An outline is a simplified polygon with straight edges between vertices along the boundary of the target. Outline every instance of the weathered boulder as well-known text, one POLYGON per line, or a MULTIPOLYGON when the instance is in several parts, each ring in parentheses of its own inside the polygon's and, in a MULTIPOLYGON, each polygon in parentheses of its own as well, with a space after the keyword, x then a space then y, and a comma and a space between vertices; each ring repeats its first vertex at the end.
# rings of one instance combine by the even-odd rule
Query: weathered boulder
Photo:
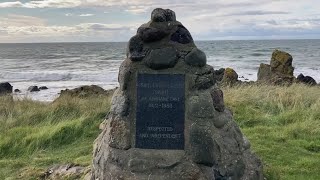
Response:
MULTIPOLYGON (((137 50, 148 49, 146 55, 140 57, 139 62, 129 57, 120 65, 118 81, 121 86, 114 93, 109 114, 101 126, 102 131, 94 143, 92 174, 91 179, 111 180, 116 179, 130 180, 134 179, 145 180, 149 179, 162 180, 183 180, 248 179, 263 180, 261 160, 250 150, 250 142, 243 135, 233 119, 232 112, 225 107, 222 91, 216 86, 213 67, 206 65, 206 55, 191 42, 192 37, 181 31, 182 25, 175 20, 174 12, 170 10, 157 9, 152 12, 152 21, 142 26, 161 29, 168 34, 153 42, 139 40, 137 50), (183 35, 176 35, 177 30, 183 35)), ((237 82, 237 76, 234 71, 224 77, 230 82, 237 82)), ((141 38, 141 32, 136 35, 141 38)), ((229 68, 225 72, 229 73, 229 68)))
POLYGON ((261 63, 259 68, 258 71, 258 80, 261 81, 268 81, 270 79, 271 75, 271 67, 270 65, 261 63))
POLYGON ((278 85, 288 85, 292 84, 295 80, 295 78, 293 75, 294 68, 292 65, 292 60, 293 60, 292 56, 288 53, 283 51, 275 50, 272 54, 270 65, 261 63, 259 68, 257 78, 258 82, 261 82, 269 84, 278 85))
POLYGON ((37 92, 41 90, 37 87, 39 86, 30 86, 28 89, 29 92, 37 92))
POLYGON ((14 89, 14 92, 17 93, 21 93, 21 90, 17 89, 14 89))
POLYGON ((175 66, 178 60, 178 53, 176 49, 172 47, 165 47, 167 48, 156 49, 152 50, 146 58, 145 61, 146 61, 146 65, 151 68, 157 70, 157 69, 161 69, 170 68, 175 66))
POLYGON ((40 85, 39 90, 47 90, 49 88, 46 86, 41 86, 40 85))
POLYGON ((2 95, 11 94, 13 89, 12 85, 10 83, 6 82, 2 83, 0 83, 0 95, 2 95))
POLYGON ((292 56, 288 53, 283 51, 275 50, 272 54, 271 63, 270 61, 271 71, 273 72, 281 74, 288 76, 293 76, 293 73, 294 69, 292 65, 292 60, 293 60, 292 56))
POLYGON ((171 41, 176 42, 183 44, 187 44, 193 42, 193 39, 190 33, 184 26, 180 25, 179 24, 177 31, 173 33, 171 37, 171 41))
POLYGON ((313 85, 317 85, 317 83, 312 77, 308 76, 304 76, 303 74, 299 74, 297 78, 297 81, 305 84, 313 86, 313 85))
POLYGON ((221 68, 217 70, 214 70, 214 74, 213 72, 214 75, 214 78, 215 82, 221 82, 223 78, 225 70, 225 68, 221 68))
POLYGON ((145 53, 143 49, 143 44, 142 40, 138 35, 134 36, 129 40, 127 48, 127 58, 131 59, 133 61, 138 61, 142 60, 145 56, 145 53))
POLYGON ((86 97, 100 95, 109 95, 113 93, 114 91, 113 89, 109 90, 106 90, 100 87, 101 86, 94 85, 90 85, 92 86, 83 86, 69 90, 70 89, 62 90, 61 89, 60 96, 61 97, 67 95, 67 96, 78 97, 86 97))
POLYGON ((151 27, 140 27, 137 32, 139 36, 144 42, 152 42, 160 40, 164 38, 167 34, 166 32, 161 29, 159 29, 151 27))
POLYGON ((238 74, 231 68, 226 68, 224 72, 224 73, 221 83, 225 85, 233 85, 237 83, 238 81, 238 74))
POLYGON ((194 48, 190 53, 189 52, 185 58, 185 62, 189 65, 193 66, 197 66, 202 67, 206 65, 207 59, 205 53, 197 48, 194 48))
POLYGON ((176 21, 176 17, 175 12, 169 9, 168 9, 157 8, 152 11, 151 16, 152 21, 157 22, 161 22, 176 21))

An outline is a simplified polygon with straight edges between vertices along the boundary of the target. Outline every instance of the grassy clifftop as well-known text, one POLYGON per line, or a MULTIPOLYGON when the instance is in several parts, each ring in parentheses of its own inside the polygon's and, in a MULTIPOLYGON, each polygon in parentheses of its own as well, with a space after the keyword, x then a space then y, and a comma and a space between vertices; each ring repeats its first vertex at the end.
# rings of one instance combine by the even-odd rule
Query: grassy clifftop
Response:
POLYGON ((233 111, 237 122, 250 141, 253 149, 262 159, 264 164, 264 169, 267 179, 285 179, 289 180, 296 179, 315 179, 320 179, 320 87, 309 87, 301 85, 293 85, 289 87, 263 86, 242 86, 231 88, 223 88, 226 103, 233 111))
MULTIPOLYGON (((95 96, 82 99, 65 96, 54 103, 49 104, 25 100, 13 102, 10 98, 0 97, 0 179, 15 179, 19 178, 26 179, 33 179, 37 177, 49 167, 54 164, 60 164, 73 163, 88 166, 91 162, 91 156, 93 142, 100 132, 98 127, 109 110, 110 104, 110 96, 95 96)), ((223 88, 226 105, 234 112, 235 118, 244 133, 251 142, 252 148, 263 160, 265 167, 265 174, 268 179, 320 179, 320 88, 300 85, 294 85, 290 87, 260 86, 243 86, 223 88)))
POLYGON ((10 178, 15 179, 19 177, 24 177, 21 179, 32 179, 38 176, 46 170, 50 165, 73 163, 87 166, 90 164, 92 156, 92 148, 93 142, 99 133, 98 127, 109 110, 110 102, 110 97, 102 97, 96 96, 83 99, 66 96, 51 104, 25 100, 12 102, 10 98, 1 97, 0 102, 0 179, 10 178))

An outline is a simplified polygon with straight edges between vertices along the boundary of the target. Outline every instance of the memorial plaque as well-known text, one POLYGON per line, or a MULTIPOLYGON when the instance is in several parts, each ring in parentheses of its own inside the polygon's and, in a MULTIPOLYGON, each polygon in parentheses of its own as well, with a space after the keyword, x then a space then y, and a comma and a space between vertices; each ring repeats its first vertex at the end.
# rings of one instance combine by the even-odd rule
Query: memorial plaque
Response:
POLYGON ((182 74, 138 74, 137 81, 137 101, 136 124, 136 148, 151 149, 184 149, 184 131, 185 109, 185 76, 182 74))

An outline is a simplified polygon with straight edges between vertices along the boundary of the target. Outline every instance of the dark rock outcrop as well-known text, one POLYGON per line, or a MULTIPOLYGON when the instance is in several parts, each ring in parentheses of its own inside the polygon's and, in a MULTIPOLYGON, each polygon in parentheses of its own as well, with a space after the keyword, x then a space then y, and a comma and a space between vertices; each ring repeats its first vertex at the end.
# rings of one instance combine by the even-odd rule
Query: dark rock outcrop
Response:
POLYGON ((10 83, 6 82, 2 83, 0 83, 0 95, 2 95, 11 94, 13 89, 12 85, 10 83))
POLYGON ((14 92, 17 93, 21 93, 21 90, 17 89, 15 89, 14 92))
POLYGON ((37 87, 39 86, 30 86, 28 89, 29 92, 37 92, 41 90, 37 87))
POLYGON ((303 74, 299 74, 297 78, 297 81, 305 84, 313 86, 313 85, 317 85, 317 83, 312 77, 308 76, 304 76, 303 74))
MULTIPOLYGON (((118 78, 120 86, 113 95, 109 114, 101 127, 103 130, 96 140, 94 146, 92 174, 92 179, 110 180, 115 179, 129 180, 134 179, 144 180, 148 179, 165 180, 206 180, 217 179, 262 180, 262 165, 260 160, 250 149, 250 144, 245 136, 241 132, 239 127, 233 119, 232 112, 225 107, 222 91, 216 87, 214 69, 206 63, 206 55, 196 47, 186 29, 181 31, 182 23, 175 21, 174 12, 170 10, 156 9, 152 12, 151 21, 141 26, 144 28, 154 28, 152 32, 166 32, 166 36, 161 33, 159 38, 148 41, 139 40, 133 44, 137 44, 129 54, 133 52, 146 52, 146 56, 140 56, 138 62, 129 55, 121 64, 118 78), (179 79, 175 83, 183 83, 184 97, 177 102, 176 106, 183 104, 182 114, 185 114, 183 134, 184 138, 180 139, 184 144, 183 148, 172 150, 166 149, 150 149, 137 146, 137 129, 145 126, 137 123, 137 112, 150 119, 158 118, 154 114, 138 111, 139 101, 138 87, 146 86, 144 93, 153 93, 158 91, 161 84, 168 85, 167 81, 147 83, 139 82, 139 77, 144 78, 148 75, 157 78, 162 74, 169 78, 183 77, 183 80, 179 79)), ((237 82, 237 73, 226 68, 223 79, 229 82, 237 82)), ((158 113, 163 111, 155 109, 153 104, 147 106, 151 112, 158 113)), ((166 100, 156 100, 155 103, 166 102, 166 100)), ((139 31, 135 38, 143 36, 139 31)), ((176 124, 165 128, 174 129, 176 124)), ((171 83, 169 87, 180 87, 171 83)), ((161 98, 159 94, 151 97, 161 98)), ((160 143, 168 141, 164 138, 160 143)), ((167 113, 162 115, 166 117, 167 113)), ((153 146, 155 141, 151 142, 153 146)))
POLYGON ((65 90, 61 90, 60 95, 60 97, 65 95, 73 97, 78 97, 83 98, 91 96, 102 95, 109 95, 113 93, 115 91, 113 90, 106 90, 100 87, 101 86, 94 85, 90 85, 92 86, 82 86, 78 88, 70 89, 72 90, 67 89, 65 90))
POLYGON ((289 53, 283 51, 275 50, 272 54, 270 65, 261 63, 258 72, 258 82, 261 82, 269 84, 278 85, 289 85, 295 82, 295 78, 293 75, 294 68, 292 65, 293 58, 292 57, 289 53))
POLYGON ((214 70, 214 76, 215 82, 221 82, 223 78, 225 70, 225 68, 221 68, 217 70, 214 70))
POLYGON ((39 87, 39 90, 47 90, 49 88, 46 86, 43 86, 39 87))

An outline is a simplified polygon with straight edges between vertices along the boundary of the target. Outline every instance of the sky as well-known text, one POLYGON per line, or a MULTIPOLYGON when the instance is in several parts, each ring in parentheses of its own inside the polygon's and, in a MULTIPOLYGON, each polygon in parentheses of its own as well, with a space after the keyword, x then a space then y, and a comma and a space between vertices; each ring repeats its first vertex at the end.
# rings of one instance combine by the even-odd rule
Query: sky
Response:
POLYGON ((181 22, 191 33, 195 40, 222 40, 265 39, 320 39, 320 0, 198 0, 196 1, 186 0, 78 0, 0 0, 0 43, 65 42, 92 42, 127 41, 135 34, 137 29, 140 25, 149 21, 152 10, 159 7, 172 9, 176 12, 177 20, 181 22))

